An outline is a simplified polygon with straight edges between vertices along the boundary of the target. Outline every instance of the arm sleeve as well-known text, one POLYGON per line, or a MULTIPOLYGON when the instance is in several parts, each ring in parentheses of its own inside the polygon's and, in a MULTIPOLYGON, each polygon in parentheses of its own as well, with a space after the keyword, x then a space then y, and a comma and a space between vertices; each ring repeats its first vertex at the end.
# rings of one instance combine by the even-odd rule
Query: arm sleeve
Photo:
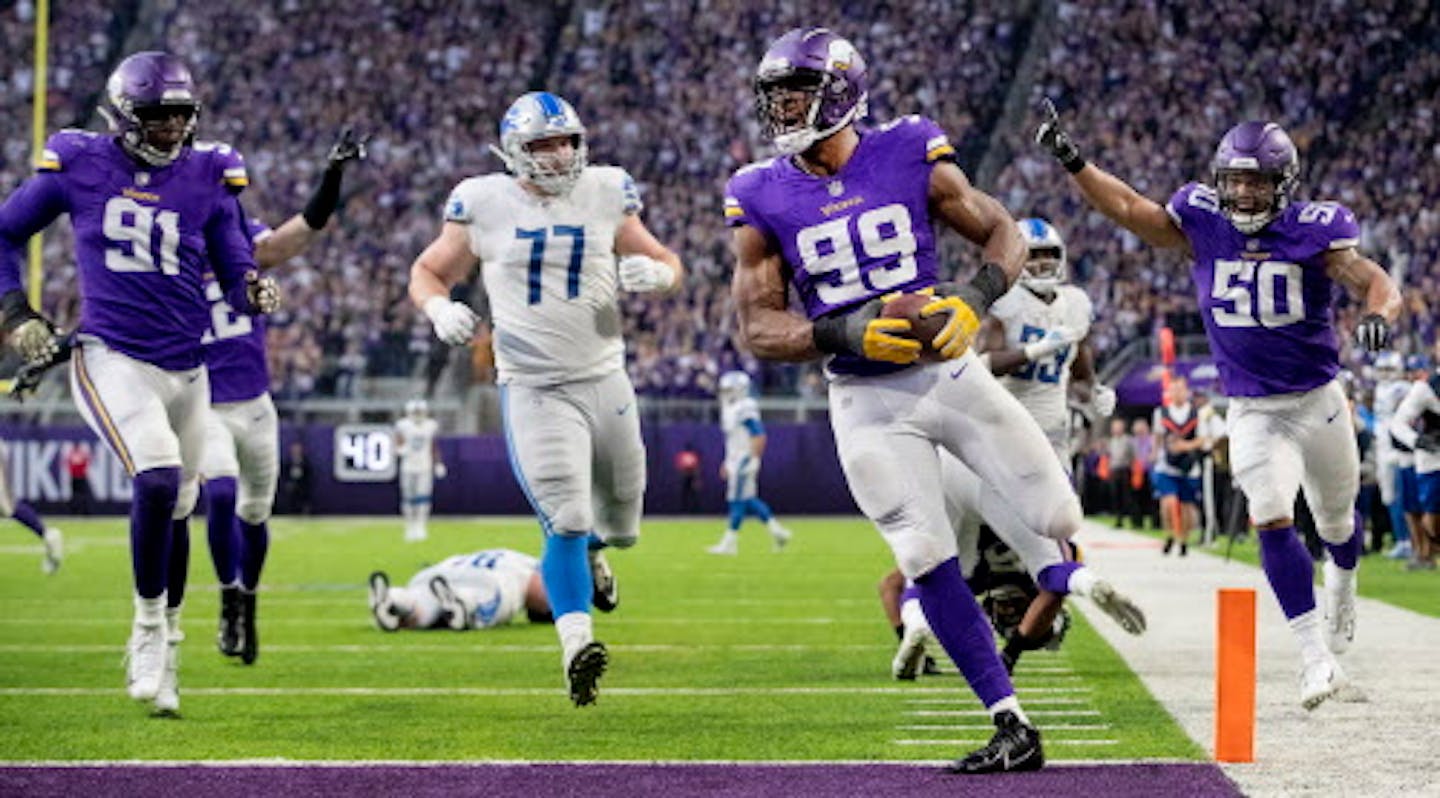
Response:
POLYGON ((637 215, 643 211, 644 207, 638 186, 632 176, 621 168, 620 173, 620 201, 622 216, 637 215))
POLYGON ((30 237, 41 231, 66 211, 65 197, 57 172, 41 171, 30 178, 0 206, 0 296, 23 287, 21 276, 24 249, 30 237))
POLYGON ((753 437, 763 436, 765 432, 764 426, 760 420, 756 418, 748 418, 743 421, 743 425, 749 434, 753 437))
MULTIPOLYGON (((237 196, 221 200, 204 229, 208 257, 218 282, 225 291, 229 300, 231 291, 238 286, 243 287, 244 275, 248 272, 256 269, 253 246, 246 217, 237 196)), ((248 301, 234 307, 248 307, 248 301)))

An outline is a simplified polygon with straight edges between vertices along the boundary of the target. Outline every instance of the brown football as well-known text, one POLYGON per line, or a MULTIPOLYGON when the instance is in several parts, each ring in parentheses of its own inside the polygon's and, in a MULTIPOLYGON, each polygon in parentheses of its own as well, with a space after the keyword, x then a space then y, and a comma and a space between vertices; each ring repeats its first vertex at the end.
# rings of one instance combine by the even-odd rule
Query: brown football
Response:
POLYGON ((929 295, 905 292, 882 306, 881 316, 885 318, 901 318, 909 320, 911 324, 911 337, 923 343, 922 359, 931 360, 938 358, 938 353, 932 346, 933 339, 943 329, 949 318, 949 314, 941 313, 925 318, 920 317, 920 310, 934 299, 929 295))

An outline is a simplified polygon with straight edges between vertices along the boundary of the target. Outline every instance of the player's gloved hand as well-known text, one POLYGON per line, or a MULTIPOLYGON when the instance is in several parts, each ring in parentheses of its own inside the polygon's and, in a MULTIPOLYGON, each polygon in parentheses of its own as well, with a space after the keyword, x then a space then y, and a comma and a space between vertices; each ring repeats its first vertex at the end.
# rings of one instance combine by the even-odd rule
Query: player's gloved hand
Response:
POLYGON ((620 258, 617 265, 620 285, 623 290, 634 292, 666 291, 675 284, 675 271, 669 265, 645 255, 628 255, 620 258))
POLYGON ((359 135, 354 132, 352 128, 346 127, 341 133, 332 146, 327 156, 327 167, 343 169, 346 164, 353 160, 365 160, 367 156, 367 144, 371 137, 370 134, 359 135))
POLYGON ((1049 98, 1045 98, 1041 109, 1043 118, 1035 137, 1036 143, 1048 150, 1072 174, 1079 172, 1086 164, 1077 147, 1061 125, 1056 109, 1049 98))
POLYGON ((9 394, 12 398, 22 402, 36 391, 44 375, 52 368, 69 360, 71 356, 74 343, 73 335, 66 335, 57 338, 57 345, 52 356, 42 361, 26 361, 16 372, 12 379, 9 394))
POLYGON ((1390 338, 1390 326, 1383 316, 1372 313, 1365 316, 1358 322, 1354 334, 1354 339, 1356 346, 1366 351, 1373 352, 1378 351, 1388 345, 1390 338))
POLYGON ((436 479, 445 479, 448 474, 447 466, 442 462, 435 462, 433 469, 433 474, 436 479))
POLYGON ((1415 448, 1427 452, 1440 452, 1440 431, 1427 431, 1419 435, 1416 440, 1415 448))
POLYGON ((832 354, 842 353, 858 355, 868 359, 899 364, 912 364, 920 357, 922 342, 905 336, 913 328, 908 319, 899 318, 881 318, 880 314, 884 304, 883 298, 875 298, 846 315, 817 318, 813 324, 813 340, 820 351, 832 354))
POLYGON ((59 351, 60 343, 55 327, 50 321, 32 309, 27 296, 22 290, 14 289, 0 297, 0 330, 4 331, 7 343, 29 364, 42 364, 53 358, 59 351))
POLYGON ((977 299, 965 296, 967 285, 954 295, 938 297, 924 306, 920 311, 921 317, 928 317, 941 313, 949 313, 949 318, 946 324, 930 343, 944 359, 952 359, 963 355, 970 345, 980 325, 980 317, 975 310, 972 301, 978 302, 977 299))
POLYGON ((1102 383, 1096 383, 1092 392, 1092 406, 1097 415, 1103 418, 1111 416, 1114 412, 1117 402, 1117 394, 1113 389, 1102 383))
POLYGON ((457 346, 468 344, 473 337, 479 320, 475 313, 465 304, 452 301, 448 297, 437 295, 426 300, 422 307, 423 311, 430 320, 438 338, 446 344, 457 346))
POLYGON ((246 273, 244 279, 246 298, 250 306, 256 314, 270 314, 279 309, 281 301, 281 290, 277 282, 273 277, 263 276, 253 270, 246 273))
POLYGON ((1026 344, 1023 348, 1023 352, 1028 361, 1033 362, 1053 354, 1070 345, 1079 339, 1078 330, 1064 325, 1050 330, 1042 339, 1026 344))

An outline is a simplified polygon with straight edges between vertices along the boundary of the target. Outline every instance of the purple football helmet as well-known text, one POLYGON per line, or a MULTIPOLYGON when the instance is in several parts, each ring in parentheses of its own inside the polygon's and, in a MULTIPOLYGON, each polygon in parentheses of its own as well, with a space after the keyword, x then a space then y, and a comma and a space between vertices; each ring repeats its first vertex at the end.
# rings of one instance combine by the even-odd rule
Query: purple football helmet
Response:
POLYGON ((1249 234, 1260 230, 1284 210, 1298 181, 1299 164, 1297 150, 1287 133, 1277 124, 1250 120, 1234 127, 1221 139, 1212 163, 1212 178, 1219 196, 1221 210, 1241 232, 1249 234), (1232 178, 1240 175, 1258 176, 1269 180, 1271 193, 1268 205, 1261 207, 1241 207, 1247 198, 1238 197, 1232 178))
POLYGON ((868 97, 866 63, 850 42, 823 28, 797 29, 786 33, 770 45, 757 69, 753 84, 756 100, 756 112, 765 134, 782 153, 791 154, 802 152, 865 115, 868 97))
POLYGON ((178 58, 165 52, 146 51, 133 54, 122 61, 109 77, 99 109, 119 138, 124 149, 139 160, 154 166, 164 166, 174 161, 194 135, 200 109, 189 70, 178 58), (164 127, 168 119, 181 114, 187 119, 178 141, 168 145, 153 143, 151 134, 164 127))

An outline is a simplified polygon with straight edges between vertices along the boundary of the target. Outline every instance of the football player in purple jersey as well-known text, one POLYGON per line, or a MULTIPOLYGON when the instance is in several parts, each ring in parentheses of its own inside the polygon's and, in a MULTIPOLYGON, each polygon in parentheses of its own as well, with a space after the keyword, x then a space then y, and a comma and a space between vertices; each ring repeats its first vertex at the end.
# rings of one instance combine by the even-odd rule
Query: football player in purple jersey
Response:
MULTIPOLYGON (((211 323, 203 338, 211 391, 211 403, 202 473, 206 484, 208 543, 221 594, 217 648, 227 656, 236 656, 247 666, 258 658, 257 590, 269 545, 268 521, 273 508, 279 474, 278 421, 269 392, 270 381, 265 346, 266 326, 263 319, 235 311, 225 300, 222 288, 207 274, 206 297, 211 303, 211 323)), ((339 204, 344 171, 349 161, 365 159, 367 138, 346 128, 330 148, 321 178, 305 208, 273 230, 257 219, 246 220, 258 267, 264 271, 281 265, 304 250, 318 236, 339 204)))
POLYGON ((1355 574, 1364 539, 1354 510, 1360 463, 1345 392, 1339 382, 1339 344, 1331 319, 1332 287, 1339 282, 1362 304, 1362 315, 1354 334, 1356 346, 1373 352, 1384 347, 1400 310, 1401 293, 1384 269, 1358 252, 1359 227, 1351 211, 1338 203, 1295 200, 1300 165, 1294 143, 1277 123, 1246 121, 1225 133, 1212 160, 1211 184, 1190 183, 1163 205, 1141 195, 1130 186, 1082 157, 1048 101, 1036 140, 1060 161, 1088 203, 1154 247, 1188 249, 1203 322, 1230 406, 1228 422, 1233 470, 1258 525, 1262 567, 1299 643, 1302 657, 1301 704, 1311 710, 1334 695, 1356 696, 1334 655, 1348 649, 1355 627, 1355 574), (1317 610, 1311 558, 1297 537, 1292 516, 1297 490, 1303 489, 1330 554, 1325 566, 1326 617, 1317 610))
POLYGON ((998 490, 1031 533, 1063 540, 1080 528, 1081 509, 1058 460, 1036 422, 969 349, 981 319, 1021 272, 1028 251, 1016 222, 997 201, 973 187, 954 161, 954 149, 939 125, 914 115, 861 131, 856 124, 866 114, 867 64, 850 42, 825 29, 792 29, 768 47, 753 81, 760 124, 782 155, 740 169, 727 184, 724 212, 737 261, 732 287, 742 342, 759 357, 790 362, 826 358, 831 416, 837 447, 852 495, 889 544, 901 571, 918 589, 920 605, 935 637, 993 716, 998 731, 987 745, 953 763, 960 774, 1035 769, 1044 765, 1040 735, 1023 712, 996 648, 989 623, 962 577, 940 477, 940 449, 951 452, 998 490), (911 335, 912 320, 880 316, 890 293, 933 291, 920 315, 943 317, 945 327, 929 342, 940 359, 920 363, 922 344, 911 335), (936 227, 943 224, 981 247, 982 267, 969 283, 947 283, 936 250, 936 227), (803 312, 790 311, 787 297, 792 284, 803 303, 803 312))
POLYGON ((202 288, 204 272, 212 267, 227 302, 242 313, 270 312, 279 304, 278 286, 258 275, 236 196, 248 182, 242 158, 227 145, 193 140, 200 108, 190 73, 179 59, 164 52, 141 52, 124 59, 107 81, 100 108, 114 129, 111 135, 68 130, 50 136, 33 175, 0 206, 0 330, 31 367, 56 362, 63 348, 54 326, 29 305, 19 276, 24 242, 63 214, 69 214, 75 236, 81 307, 71 366, 72 390, 86 423, 107 442, 132 478, 131 540, 136 612, 128 648, 128 695, 168 714, 179 710, 177 656, 180 610, 188 567, 189 540, 185 522, 195 502, 210 394, 201 340, 211 313, 202 288))

